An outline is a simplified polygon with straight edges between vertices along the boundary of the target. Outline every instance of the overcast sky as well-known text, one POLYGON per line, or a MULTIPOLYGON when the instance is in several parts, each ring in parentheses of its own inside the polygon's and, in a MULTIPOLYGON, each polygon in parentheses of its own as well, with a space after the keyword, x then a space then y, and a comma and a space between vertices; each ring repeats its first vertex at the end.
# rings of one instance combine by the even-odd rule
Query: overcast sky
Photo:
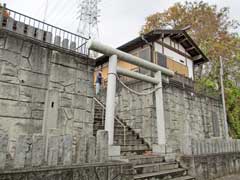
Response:
MULTIPOLYGON (((156 12, 161 12, 176 2, 179 2, 179 0, 103 0, 100 4, 101 14, 99 26, 100 40, 116 47, 126 42, 131 40, 136 37, 141 28, 144 23, 147 16, 156 12)), ((47 13, 47 17, 46 21, 54 25, 68 30, 72 32, 76 32, 78 22, 76 18, 77 4, 79 0, 49 0, 49 5, 47 13)), ((47 0, 2 0, 2 2, 7 3, 7 7, 14 10, 38 19, 43 20, 45 5, 47 0)), ((231 17, 235 19, 240 21, 240 0, 204 0, 212 4, 217 4, 219 8, 225 6, 230 7, 230 13, 231 17)))

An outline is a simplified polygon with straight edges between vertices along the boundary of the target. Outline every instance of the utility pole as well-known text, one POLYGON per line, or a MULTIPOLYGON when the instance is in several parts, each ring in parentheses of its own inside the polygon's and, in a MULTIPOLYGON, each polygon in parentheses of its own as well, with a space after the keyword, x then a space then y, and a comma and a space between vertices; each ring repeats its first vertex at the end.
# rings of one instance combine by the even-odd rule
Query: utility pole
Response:
POLYGON ((48 4, 49 0, 46 0, 46 3, 44 13, 43 22, 46 22, 47 14, 48 8, 48 4))
POLYGON ((229 138, 228 129, 227 117, 226 108, 225 98, 224 89, 224 85, 223 78, 224 74, 223 63, 223 59, 220 55, 220 73, 221 89, 221 94, 222 98, 223 110, 224 116, 225 134, 225 138, 229 138))

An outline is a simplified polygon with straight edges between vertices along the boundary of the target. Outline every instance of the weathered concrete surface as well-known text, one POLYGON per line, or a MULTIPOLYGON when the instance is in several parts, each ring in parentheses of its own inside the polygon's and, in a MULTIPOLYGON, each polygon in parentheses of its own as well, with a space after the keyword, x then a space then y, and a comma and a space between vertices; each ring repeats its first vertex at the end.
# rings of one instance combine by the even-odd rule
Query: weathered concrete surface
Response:
MULTIPOLYGON (((173 152, 177 152, 181 151, 183 146, 189 148, 192 139, 201 139, 217 137, 222 138, 224 133, 223 112, 221 101, 201 95, 196 94, 193 89, 181 87, 179 87, 172 83, 168 84, 164 83, 163 86, 164 113, 165 117, 165 124, 167 143, 167 147, 171 148, 173 152)), ((151 145, 157 143, 156 120, 154 94, 143 96, 139 96, 132 93, 127 90, 120 85, 118 85, 118 90, 116 99, 117 115, 133 129, 151 145)), ((147 92, 153 89, 152 85, 148 83, 136 81, 130 81, 127 85, 131 88, 139 92, 145 91, 147 92)))
MULTIPOLYGON (((93 82, 93 78, 94 64, 92 60, 84 57, 71 54, 67 52, 53 50, 47 47, 43 47, 41 43, 9 33, 2 31, 0 33, 0 41, 2 45, 0 48, 0 128, 9 134, 9 139, 16 141, 19 135, 26 134, 41 133, 42 131, 46 134, 51 129, 57 128, 61 130, 62 134, 70 134, 76 136, 83 131, 88 134, 92 134, 93 129, 93 110, 94 104, 92 100, 94 91, 93 82)), ((41 39, 43 32, 38 32, 39 39, 41 39)))
POLYGON ((72 180, 113 180, 111 179, 120 180, 132 180, 133 178, 133 169, 131 164, 125 163, 120 163, 114 162, 116 163, 105 163, 103 164, 99 163, 94 165, 92 164, 87 165, 83 166, 76 166, 62 167, 60 166, 56 168, 43 168, 23 170, 5 171, 0 171, 0 179, 4 179, 4 180, 8 179, 15 180, 23 179, 34 180, 38 179, 45 180, 53 180, 57 179, 72 180))
POLYGON ((198 180, 210 180, 227 176, 233 174, 235 174, 240 173, 240 153, 219 153, 217 154, 211 154, 199 156, 185 156, 181 157, 180 162, 183 167, 188 169, 189 174, 194 177, 198 180))
POLYGON ((99 163, 106 163, 110 162, 108 156, 108 132, 103 130, 98 132, 98 138, 84 134, 79 137, 74 137, 74 139, 72 135, 59 135, 59 131, 53 130, 52 129, 51 134, 43 136, 44 135, 34 134, 33 136, 29 135, 20 135, 17 141, 16 141, 9 147, 11 143, 6 133, 0 133, 0 170, 25 169, 34 168, 49 167, 49 168, 53 167, 63 166, 67 167, 73 165, 81 165, 99 163), (15 152, 10 152, 12 148, 15 152))
POLYGON ((214 179, 217 180, 240 180, 240 174, 236 174, 238 175, 233 175, 227 176, 220 178, 214 179))

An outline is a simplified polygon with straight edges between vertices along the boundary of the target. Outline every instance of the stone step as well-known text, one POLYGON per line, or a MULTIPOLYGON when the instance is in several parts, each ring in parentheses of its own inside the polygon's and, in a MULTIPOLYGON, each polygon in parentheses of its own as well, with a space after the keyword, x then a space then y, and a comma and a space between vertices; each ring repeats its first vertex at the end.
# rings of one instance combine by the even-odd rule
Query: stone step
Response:
MULTIPOLYGON (((134 135, 130 136, 126 136, 126 140, 129 141, 141 140, 142 142, 142 139, 136 136, 132 136, 134 135)), ((114 135, 114 140, 117 141, 123 142, 124 140, 124 136, 122 135, 118 136, 120 135, 114 135)))
POLYGON ((183 176, 181 177, 177 177, 170 180, 194 180, 196 179, 190 176, 183 176))
POLYGON ((121 148, 121 152, 136 152, 138 154, 146 152, 144 151, 148 151, 151 149, 146 145, 124 145, 126 146, 122 145, 121 148))
MULTIPOLYGON (((136 145, 143 144, 144 144, 144 141, 140 139, 127 139, 126 137, 125 143, 129 145, 132 144, 136 145)), ((114 138, 115 145, 116 144, 123 145, 124 143, 124 139, 118 139, 114 138)))
POLYGON ((134 165, 148 164, 153 163, 160 163, 164 162, 165 158, 163 156, 157 155, 139 155, 135 156, 129 156, 131 157, 126 156, 125 158, 129 160, 129 162, 130 162, 134 165))
POLYGON ((150 173, 157 172, 165 170, 168 170, 175 169, 179 168, 179 164, 175 162, 171 162, 167 163, 166 162, 164 163, 158 163, 142 164, 138 165, 134 166, 134 167, 136 174, 150 173))
POLYGON ((161 171, 159 172, 149 173, 139 174, 134 176, 134 179, 139 179, 148 180, 150 178, 163 178, 161 179, 166 178, 167 179, 182 177, 180 176, 185 176, 187 174, 187 170, 182 168, 177 168, 179 169, 174 169, 161 171))
POLYGON ((129 136, 138 136, 133 133, 135 132, 130 131, 126 131, 125 134, 122 132, 116 132, 115 130, 114 135, 115 136, 117 137, 120 136, 124 137, 124 135, 129 136))

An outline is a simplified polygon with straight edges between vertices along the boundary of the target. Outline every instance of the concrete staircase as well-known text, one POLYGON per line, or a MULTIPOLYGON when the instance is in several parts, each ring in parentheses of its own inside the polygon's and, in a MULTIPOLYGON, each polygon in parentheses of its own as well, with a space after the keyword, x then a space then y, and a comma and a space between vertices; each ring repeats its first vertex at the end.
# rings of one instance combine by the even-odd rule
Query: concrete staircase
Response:
MULTIPOLYGON (((145 142, 143 138, 142 138, 132 129, 119 119, 116 117, 114 124, 114 144, 117 145, 121 146, 121 153, 122 155, 131 154, 141 154, 147 151, 150 151, 149 145, 145 142)), ((100 102, 95 102, 95 106, 94 123, 94 129, 93 134, 95 137, 97 130, 104 129, 105 111, 103 107, 105 107, 105 105, 98 100, 100 102)))
POLYGON ((188 175, 188 171, 185 169, 180 167, 179 163, 175 161, 172 161, 166 162, 164 157, 163 156, 155 155, 138 155, 140 156, 135 156, 127 157, 129 161, 129 162, 133 164, 135 174, 134 179, 137 180, 163 180, 161 179, 168 180, 193 180, 196 179, 188 175))
MULTIPOLYGON (((188 175, 187 169, 182 168, 178 162, 174 161, 166 161, 164 156, 159 155, 155 154, 152 154, 148 144, 132 129, 119 119, 115 119, 114 140, 114 145, 121 145, 121 151, 122 159, 127 160, 128 162, 133 164, 135 176, 134 177, 135 180, 190 180, 194 180, 194 178, 188 175), (123 124, 126 128, 125 133, 126 135, 124 140, 124 131, 123 124)), ((104 106, 100 101, 96 99, 98 102, 95 103, 94 129, 94 136, 99 129, 104 129, 104 121, 105 117, 104 106)))

